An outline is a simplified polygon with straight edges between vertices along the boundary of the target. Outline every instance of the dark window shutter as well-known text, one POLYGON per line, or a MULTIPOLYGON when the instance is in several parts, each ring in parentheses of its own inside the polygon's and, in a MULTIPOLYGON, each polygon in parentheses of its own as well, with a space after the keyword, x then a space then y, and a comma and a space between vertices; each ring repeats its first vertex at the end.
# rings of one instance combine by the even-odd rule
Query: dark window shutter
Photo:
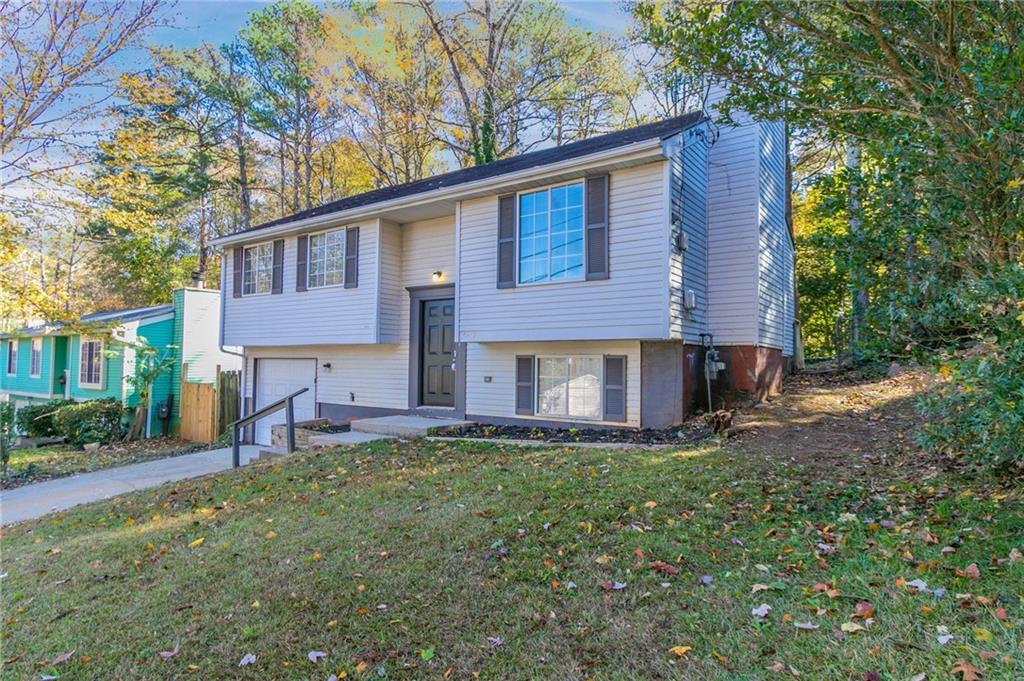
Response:
POLYGON ((243 273, 244 251, 244 247, 235 247, 233 250, 233 297, 237 298, 242 296, 243 273))
POLYGON ((586 280, 607 279, 609 276, 608 239, 608 207, 609 177, 605 175, 586 179, 586 276, 586 280))
POLYGON ((308 250, 308 235, 300 235, 297 239, 296 285, 296 291, 307 291, 307 272, 308 250))
POLYGON ((283 289, 283 263, 284 239, 277 239, 273 243, 272 294, 281 294, 283 289))
POLYGON ((499 196, 498 234, 497 243, 497 288, 510 288, 515 287, 516 279, 515 272, 516 268, 515 255, 516 219, 516 195, 499 196))
POLYGON ((516 356, 516 406, 515 410, 516 414, 534 415, 534 378, 535 360, 533 356, 516 356))
POLYGON ((344 274, 344 288, 356 288, 358 285, 358 267, 359 245, 359 227, 351 227, 346 229, 345 263, 344 274))
POLYGON ((615 422, 626 422, 626 356, 604 356, 604 420, 615 422))

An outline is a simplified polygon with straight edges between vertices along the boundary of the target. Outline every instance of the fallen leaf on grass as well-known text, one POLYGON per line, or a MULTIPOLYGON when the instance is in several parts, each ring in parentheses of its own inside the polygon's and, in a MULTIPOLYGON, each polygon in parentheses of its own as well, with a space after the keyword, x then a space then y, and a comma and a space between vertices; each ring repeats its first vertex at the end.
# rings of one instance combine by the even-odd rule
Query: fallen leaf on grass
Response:
POLYGON ((819 629, 819 625, 815 624, 811 622, 795 622, 794 625, 795 628, 803 630, 815 630, 819 629))
POLYGON ((487 641, 493 648, 497 648, 503 644, 503 639, 500 637, 487 637, 487 641))
POLYGON ((675 575, 679 573, 680 569, 662 561, 655 561, 650 564, 650 570, 658 572, 668 575, 675 575))
POLYGON ((840 628, 843 632, 848 633, 854 633, 865 630, 865 627, 857 623, 853 622, 843 622, 840 628))
POLYGON ((75 649, 72 650, 65 653, 59 655, 53 660, 52 664, 55 665, 65 662, 71 658, 75 652, 75 649))
POLYGON ((626 588, 628 584, 615 581, 607 580, 600 585, 603 590, 622 590, 626 588))
POLYGON ((172 650, 159 652, 158 654, 160 658, 166 660, 171 658, 178 654, 180 648, 180 644, 176 643, 172 650))
POLYGON ((655 501, 651 500, 644 503, 644 507, 648 509, 653 509, 657 507, 658 503, 655 501))
POLYGON ((978 681, 983 678, 983 672, 964 660, 958 660, 949 672, 953 675, 961 675, 963 681, 978 681))
POLYGON ((980 642, 991 642, 993 639, 993 634, 988 629, 982 628, 975 628, 973 632, 975 639, 980 642))
POLYGON ((755 617, 762 619, 766 617, 772 609, 770 605, 766 604, 761 604, 761 605, 751 610, 751 614, 755 617))
POLYGON ((251 665, 255 663, 257 659, 256 655, 249 653, 242 657, 237 666, 241 668, 251 665))
POLYGON ((310 662, 316 663, 318 660, 327 656, 326 652, 312 650, 308 652, 307 657, 310 662))
POLYGON ((759 583, 755 583, 751 588, 751 593, 756 593, 762 591, 769 591, 769 586, 765 584, 759 583))
POLYGON ((670 652, 677 657, 684 657, 692 650, 691 646, 678 645, 670 648, 670 652))
POLYGON ((971 563, 964 572, 970 579, 975 580, 980 579, 981 576, 980 571, 976 563, 971 563))
POLYGON ((609 555, 603 555, 596 558, 594 562, 602 565, 610 563, 613 559, 613 557, 609 555))
POLYGON ((873 605, 869 602, 865 601, 861 601, 856 604, 854 613, 851 618, 858 619, 868 619, 874 617, 875 613, 873 605))
POLYGON ((196 548, 202 545, 205 541, 205 537, 199 537, 188 544, 188 548, 196 548))

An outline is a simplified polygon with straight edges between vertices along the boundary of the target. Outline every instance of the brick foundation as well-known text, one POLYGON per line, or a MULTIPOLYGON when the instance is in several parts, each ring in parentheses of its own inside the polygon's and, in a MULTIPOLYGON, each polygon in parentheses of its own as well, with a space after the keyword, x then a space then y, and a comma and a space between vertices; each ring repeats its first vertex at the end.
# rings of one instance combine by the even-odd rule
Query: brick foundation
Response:
POLYGON ((786 372, 787 363, 780 349, 754 346, 718 346, 718 350, 722 359, 726 365, 726 369, 717 382, 719 388, 732 393, 741 393, 762 400, 769 396, 781 392, 782 379, 786 372))

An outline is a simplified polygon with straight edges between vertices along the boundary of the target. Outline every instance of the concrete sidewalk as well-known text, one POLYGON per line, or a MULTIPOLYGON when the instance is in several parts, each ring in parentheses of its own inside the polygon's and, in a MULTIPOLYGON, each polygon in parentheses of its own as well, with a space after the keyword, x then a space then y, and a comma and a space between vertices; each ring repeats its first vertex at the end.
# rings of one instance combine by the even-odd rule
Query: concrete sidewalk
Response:
MULTIPOLYGON (((81 504, 106 499, 134 491, 155 487, 164 483, 197 477, 232 468, 231 448, 223 448, 91 472, 29 485, 0 492, 0 524, 7 525, 41 517, 51 512, 62 511, 81 504)), ((260 451, 272 450, 272 448, 258 445, 243 445, 241 449, 241 463, 245 464, 257 458, 260 451)))

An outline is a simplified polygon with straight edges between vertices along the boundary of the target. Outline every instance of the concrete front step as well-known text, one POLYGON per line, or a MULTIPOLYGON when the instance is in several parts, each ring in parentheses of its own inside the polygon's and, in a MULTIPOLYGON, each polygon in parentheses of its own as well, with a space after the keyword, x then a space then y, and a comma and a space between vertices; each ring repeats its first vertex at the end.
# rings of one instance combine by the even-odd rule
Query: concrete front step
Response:
POLYGON ((355 445, 362 444, 388 438, 389 436, 373 433, 358 432, 350 431, 351 432, 316 434, 318 435, 311 435, 308 440, 311 447, 337 446, 355 445))
POLYGON ((352 432, 375 434, 396 437, 425 437, 442 430, 454 428, 459 429, 472 425, 473 422, 451 418, 433 417, 427 417, 412 415, 396 415, 383 417, 354 420, 350 423, 352 432))

